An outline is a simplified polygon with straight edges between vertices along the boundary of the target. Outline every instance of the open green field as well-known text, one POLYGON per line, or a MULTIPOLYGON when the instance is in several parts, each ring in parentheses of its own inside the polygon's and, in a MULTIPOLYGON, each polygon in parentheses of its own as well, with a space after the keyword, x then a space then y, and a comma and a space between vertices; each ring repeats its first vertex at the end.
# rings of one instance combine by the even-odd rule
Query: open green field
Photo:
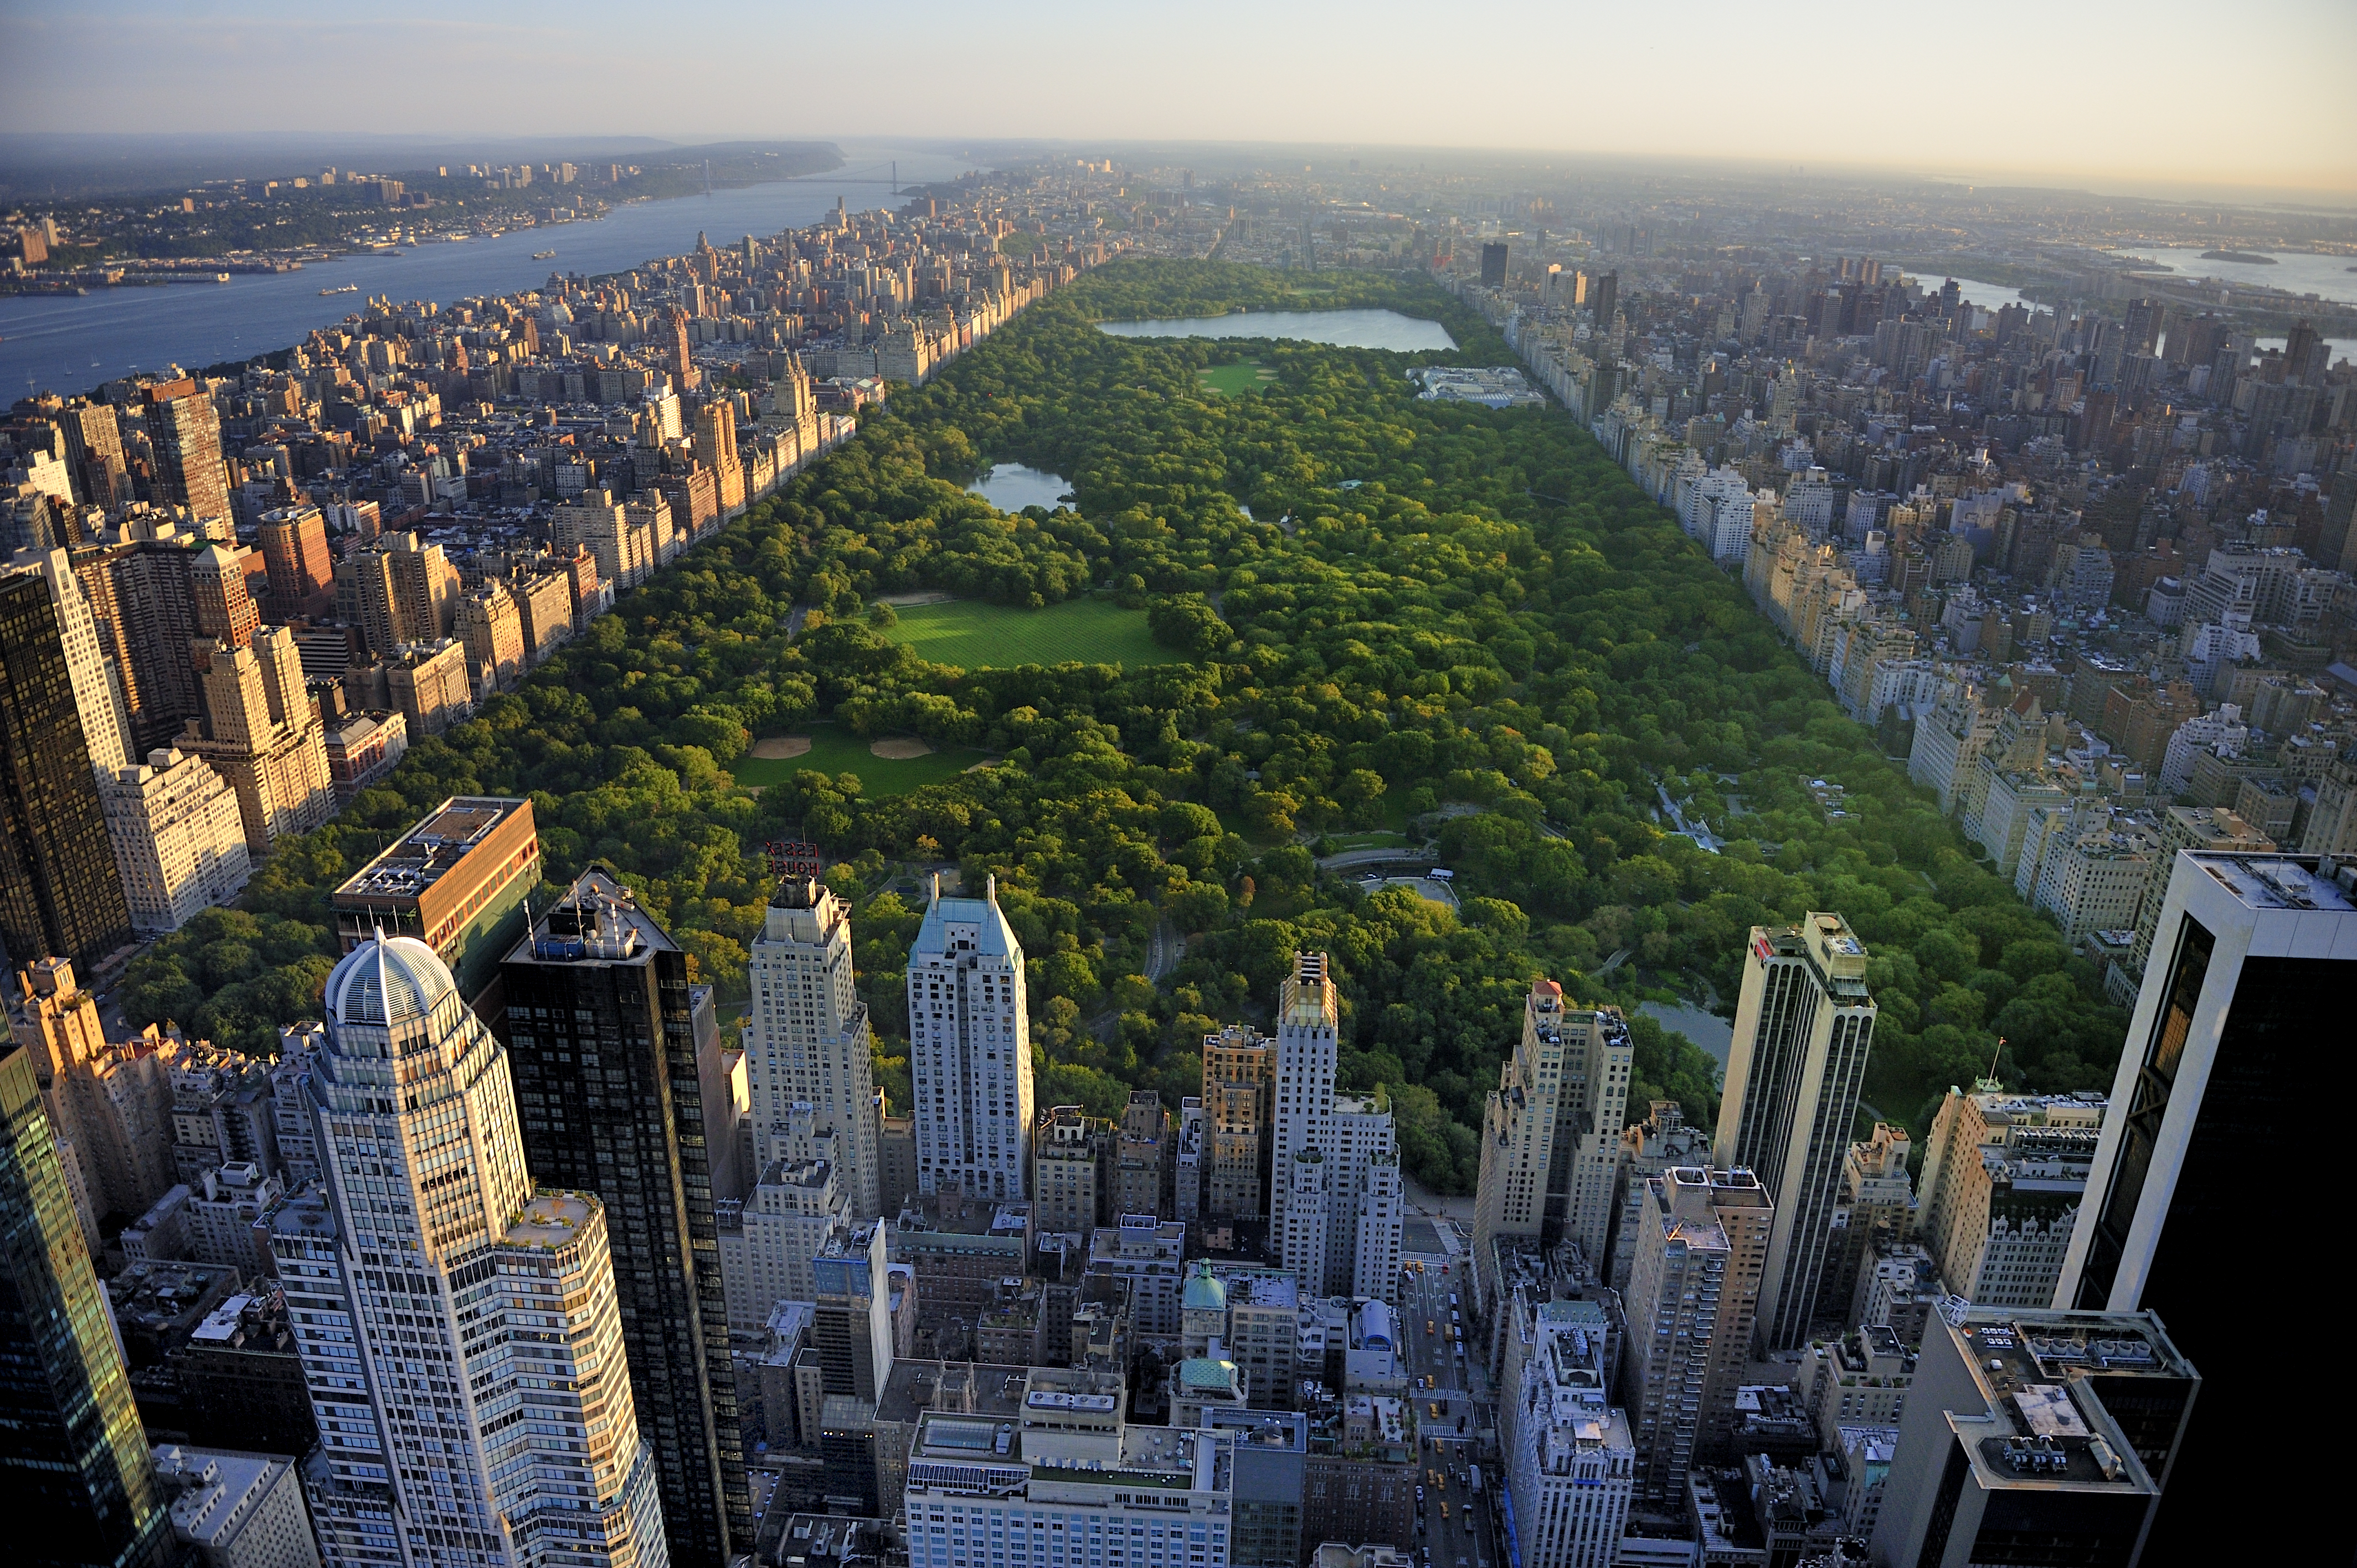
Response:
POLYGON ((1197 372, 1199 381, 1205 390, 1224 396, 1233 396, 1257 390, 1275 381, 1276 373, 1255 361, 1244 361, 1240 363, 1212 367, 1197 372))
POLYGON ((738 784, 758 787, 787 783, 798 770, 813 769, 833 776, 846 772, 858 775, 868 797, 896 795, 947 779, 985 759, 985 753, 957 748, 902 760, 874 756, 867 741, 832 723, 803 725, 793 733, 810 739, 809 752, 789 758, 757 758, 748 752, 737 759, 730 769, 738 784))
POLYGON ((1125 609, 1105 600, 1082 598, 1032 610, 967 599, 901 609, 897 623, 882 634, 931 661, 971 669, 1048 665, 1071 661, 1119 664, 1131 667, 1176 661, 1181 656, 1152 641, 1144 611, 1125 609))

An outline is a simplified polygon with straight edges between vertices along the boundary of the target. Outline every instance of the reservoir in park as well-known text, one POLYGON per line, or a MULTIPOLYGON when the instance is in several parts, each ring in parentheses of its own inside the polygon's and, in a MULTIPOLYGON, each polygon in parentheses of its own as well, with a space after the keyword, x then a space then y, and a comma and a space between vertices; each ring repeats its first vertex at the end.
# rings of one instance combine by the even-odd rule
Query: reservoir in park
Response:
POLYGON ((1293 339, 1337 347, 1409 352, 1454 349, 1458 346, 1439 323, 1382 308, 1347 308, 1329 310, 1237 312, 1221 316, 1099 322, 1099 330, 1117 337, 1293 339))

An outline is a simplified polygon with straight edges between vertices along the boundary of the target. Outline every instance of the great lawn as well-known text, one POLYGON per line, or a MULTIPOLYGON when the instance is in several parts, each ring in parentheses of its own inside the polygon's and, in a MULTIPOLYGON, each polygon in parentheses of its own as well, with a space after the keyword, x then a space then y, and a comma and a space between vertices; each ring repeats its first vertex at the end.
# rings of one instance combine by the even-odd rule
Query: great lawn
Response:
POLYGON ((1071 661, 1136 667, 1178 660, 1181 655, 1153 641, 1143 611, 1124 608, 1106 600, 1082 597, 1035 610, 965 599, 899 609, 896 625, 883 629, 883 636, 911 648, 926 660, 972 669, 1049 665, 1071 661))
MULTIPOLYGON (((762 737, 766 743, 783 738, 808 742, 807 749, 791 757, 755 757, 749 750, 734 762, 730 770, 739 785, 763 787, 789 782, 796 772, 811 768, 833 776, 847 772, 858 776, 868 797, 897 795, 949 779, 985 759, 985 753, 966 749, 936 751, 912 757, 877 757, 870 742, 833 723, 815 723, 798 727, 790 737, 762 737)), ((762 749, 780 749, 771 743, 762 749)))

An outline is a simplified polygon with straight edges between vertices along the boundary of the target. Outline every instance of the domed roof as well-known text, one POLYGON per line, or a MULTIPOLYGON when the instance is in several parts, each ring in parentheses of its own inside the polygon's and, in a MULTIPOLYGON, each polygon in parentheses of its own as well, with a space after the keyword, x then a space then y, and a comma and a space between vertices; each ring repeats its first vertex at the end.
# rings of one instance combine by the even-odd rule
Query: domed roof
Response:
POLYGON ((1183 1286, 1182 1311, 1225 1311, 1225 1286, 1211 1274, 1208 1262, 1199 1260, 1183 1286))
POLYGON ((414 938, 377 936, 363 942, 339 961, 326 983, 324 1001, 328 1023, 337 1026, 357 1025, 382 1027, 425 1016, 445 995, 455 993, 457 986, 449 970, 430 947, 414 938))

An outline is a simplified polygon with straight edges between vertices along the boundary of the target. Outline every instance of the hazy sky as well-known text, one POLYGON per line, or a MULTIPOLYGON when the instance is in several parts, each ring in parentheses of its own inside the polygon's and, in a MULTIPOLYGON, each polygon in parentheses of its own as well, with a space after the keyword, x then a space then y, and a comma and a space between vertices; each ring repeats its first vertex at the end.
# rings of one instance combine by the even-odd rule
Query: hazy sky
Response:
POLYGON ((1430 4, 1199 0, 1180 6, 1031 0, 678 5, 658 1, 458 5, 425 0, 365 8, 268 0, 48 4, 0 0, 7 58, 0 124, 8 130, 341 131, 451 134, 613 133, 688 139, 844 136, 1293 141, 1741 157, 1883 166, 1989 180, 2070 176, 2103 184, 2176 182, 2357 192, 2357 0, 1983 0, 1970 6, 1861 6, 1852 0, 1603 5, 1552 0, 1430 4))

